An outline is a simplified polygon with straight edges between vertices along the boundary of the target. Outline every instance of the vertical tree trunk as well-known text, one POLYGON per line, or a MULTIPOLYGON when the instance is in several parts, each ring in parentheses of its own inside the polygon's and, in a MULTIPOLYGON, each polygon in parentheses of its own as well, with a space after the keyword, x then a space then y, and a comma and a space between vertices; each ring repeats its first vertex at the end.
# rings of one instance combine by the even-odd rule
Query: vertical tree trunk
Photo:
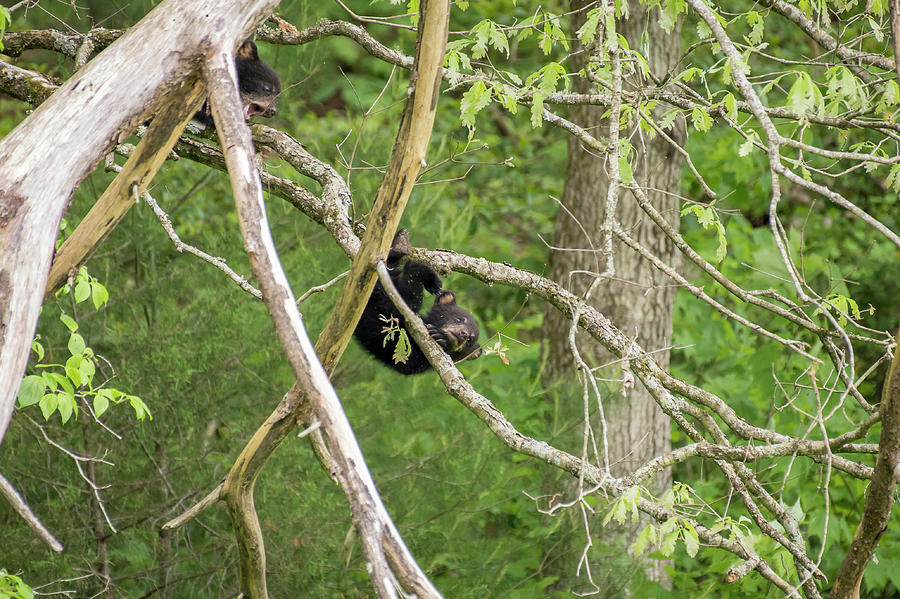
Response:
MULTIPOLYGON (((605 258, 601 253, 608 182, 604 158, 585 150, 574 136, 569 141, 567 175, 562 201, 566 209, 557 213, 553 246, 561 249, 550 253, 550 276, 577 294, 584 294, 594 277, 572 271, 602 272, 605 258), (563 251, 567 249, 588 250, 593 247, 598 251, 563 251)), ((602 281, 590 301, 628 336, 636 336, 639 344, 653 355, 663 368, 668 368, 672 329, 672 312, 675 290, 670 281, 626 246, 614 245, 615 278, 602 281)), ((608 426, 609 451, 613 474, 619 474, 670 448, 670 425, 648 392, 639 384, 622 396, 621 385, 612 385, 603 400, 608 426)), ((679 220, 678 201, 660 191, 678 193, 682 158, 664 141, 635 135, 629 137, 639 154, 634 173, 636 183, 648 190, 649 197, 677 230, 679 220)), ((656 23, 656 14, 648 14, 644 7, 632 1, 630 19, 617 21, 618 31, 626 37, 631 48, 640 49, 640 35, 646 30, 649 37, 649 65, 657 79, 674 66, 680 51, 680 31, 664 32, 656 23)), ((676 250, 644 214, 625 189, 619 199, 617 220, 630 235, 672 266, 679 262, 676 250)), ((550 380, 572 380, 574 373, 568 338, 569 325, 556 310, 547 309, 544 324, 546 373, 550 380)), ((571 120, 600 137, 607 131, 603 107, 579 106, 572 109, 571 120)), ((558 429, 582 417, 583 406, 580 394, 562 392, 557 413, 568 421, 558 423, 558 429)), ((578 336, 579 351, 592 368, 611 361, 611 357, 600 345, 583 335, 578 336)), ((590 1, 572 0, 569 7, 574 13, 573 31, 581 27, 590 1)), ((647 576, 656 581, 665 581, 661 563, 646 563, 647 576)), ((652 492, 657 493, 671 486, 671 474, 667 470, 656 479, 652 492)), ((576 92, 596 92, 596 86, 581 77, 575 81, 576 92)), ((620 363, 598 374, 613 379, 621 377, 620 363)), ((639 528, 632 526, 623 532, 629 540, 639 528)), ((577 54, 576 72, 584 62, 583 54, 577 54)), ((592 533, 596 540, 600 523, 593 524, 592 533)), ((610 539, 609 524, 602 538, 610 539)), ((599 422, 593 422, 595 430, 599 432, 599 422)), ((622 138, 633 132, 622 131, 622 138)), ((625 85, 635 82, 626 78, 625 85)))

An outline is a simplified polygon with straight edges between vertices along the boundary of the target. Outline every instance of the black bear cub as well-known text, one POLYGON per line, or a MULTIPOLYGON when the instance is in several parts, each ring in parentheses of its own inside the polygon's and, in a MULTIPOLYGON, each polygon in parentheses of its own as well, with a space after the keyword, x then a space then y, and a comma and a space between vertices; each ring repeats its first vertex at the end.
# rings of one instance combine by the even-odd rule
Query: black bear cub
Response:
MULTIPOLYGON (((472 315, 457 305, 453 292, 442 289, 442 281, 436 272, 428 265, 407 259, 410 249, 408 231, 402 229, 395 236, 386 264, 394 284, 410 309, 418 313, 422 306, 424 295, 423 290, 436 295, 433 306, 426 316, 420 316, 431 336, 455 361, 478 358, 482 351, 478 343, 479 329, 472 315)), ((401 374, 415 374, 427 371, 431 367, 421 350, 409 336, 411 353, 405 362, 395 362, 394 353, 398 336, 386 340, 388 322, 394 317, 402 328, 406 322, 390 300, 381 283, 377 282, 353 334, 365 350, 401 374)))
MULTIPOLYGON (((237 74, 239 90, 244 110, 245 120, 255 115, 270 117, 274 116, 281 89, 280 79, 274 70, 259 58, 256 45, 253 41, 247 40, 240 46, 235 55, 235 63, 237 74)), ((194 118, 207 126, 214 126, 211 110, 208 99, 194 118)))

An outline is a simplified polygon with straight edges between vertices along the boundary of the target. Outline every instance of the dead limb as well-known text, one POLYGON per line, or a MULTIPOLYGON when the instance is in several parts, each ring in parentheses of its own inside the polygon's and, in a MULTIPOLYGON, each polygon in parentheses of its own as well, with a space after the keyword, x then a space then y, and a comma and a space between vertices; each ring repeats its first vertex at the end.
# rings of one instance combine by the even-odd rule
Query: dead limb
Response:
POLYGON ((8 502, 15 512, 19 514, 32 529, 38 537, 42 540, 55 552, 62 552, 64 547, 43 524, 27 504, 24 499, 7 479, 0 473, 0 493, 8 502))
MULTIPOLYGON (((157 113, 195 72, 199 60, 210 49, 207 33, 215 22, 223 38, 236 44, 272 11, 278 0, 225 1, 201 0, 190 3, 166 0, 59 88, 0 143, 0 255, 5 256, 0 268, 0 319, 5 330, 0 337, 0 439, 4 435, 10 419, 37 322, 60 220, 76 186, 121 139, 131 133, 138 125, 157 113), (135 85, 135 73, 139 73, 140 85, 135 85)), ((170 132, 159 132, 167 140, 170 132)))
MULTIPOLYGON (((213 113, 231 180, 247 253, 297 381, 273 414, 250 440, 226 479, 222 493, 232 515, 239 546, 242 591, 250 597, 266 597, 265 552, 253 501, 253 485, 264 462, 275 448, 299 422, 319 424, 312 437, 320 436, 332 460, 333 473, 347 494, 376 592, 381 597, 396 597, 398 587, 425 598, 441 596, 414 561, 381 502, 340 403, 308 339, 292 293, 277 258, 266 221, 259 175, 252 160, 253 148, 249 131, 242 121, 234 69, 230 55, 219 52, 210 57, 204 67, 213 113)), ((332 370, 346 346, 375 280, 364 257, 386 252, 424 158, 434 118, 448 28, 449 3, 444 0, 422 2, 416 66, 411 79, 411 95, 405 109, 390 164, 370 219, 370 228, 328 324, 319 339, 318 356, 332 370)))
POLYGON ((171 96, 166 105, 152 120, 146 132, 120 172, 69 237, 65 241, 56 253, 49 274, 45 296, 49 297, 64 284, 68 277, 84 264, 135 203, 135 198, 140 196, 161 167, 185 126, 200 106, 205 96, 205 87, 194 80, 186 82, 171 96))

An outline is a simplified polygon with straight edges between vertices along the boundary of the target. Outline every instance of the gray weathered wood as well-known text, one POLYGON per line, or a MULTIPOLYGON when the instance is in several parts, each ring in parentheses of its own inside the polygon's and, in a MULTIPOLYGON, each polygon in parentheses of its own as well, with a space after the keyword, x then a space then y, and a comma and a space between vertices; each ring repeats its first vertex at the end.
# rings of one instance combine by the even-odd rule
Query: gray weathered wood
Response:
POLYGON ((197 0, 187 3, 176 0, 166 0, 71 78, 0 143, 0 440, 7 429, 32 342, 60 220, 75 188, 120 138, 130 133, 163 105, 166 98, 199 69, 202 58, 216 49, 212 39, 227 40, 235 47, 277 6, 279 0, 197 0))

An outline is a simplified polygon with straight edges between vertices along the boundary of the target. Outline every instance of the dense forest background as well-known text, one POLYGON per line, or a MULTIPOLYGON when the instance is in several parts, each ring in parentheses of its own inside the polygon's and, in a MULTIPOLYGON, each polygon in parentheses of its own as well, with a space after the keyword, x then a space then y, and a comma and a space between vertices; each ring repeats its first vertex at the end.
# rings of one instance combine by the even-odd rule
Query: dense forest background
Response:
MULTIPOLYGON (((140 399, 153 416, 139 420, 128 402, 110 406, 100 427, 84 410, 64 423, 58 411, 46 421, 38 405, 18 408, 0 449, 0 469, 67 549, 53 555, 12 510, 0 502, 0 566, 44 594, 77 597, 230 597, 236 595, 235 544, 228 513, 213 507, 169 538, 159 536, 160 526, 192 505, 224 477, 244 443, 294 381, 264 306, 209 264, 177 251, 151 209, 143 202, 132 209, 88 264, 88 271, 110 296, 101 307, 62 293, 44 304, 37 333, 45 364, 64 364, 70 355, 70 316, 97 359, 97 380, 140 399)), ((575 510, 542 515, 534 498, 545 495, 552 467, 508 450, 449 395, 434 374, 402 378, 351 345, 332 378, 387 508, 419 563, 446 597, 564 597, 592 588, 574 574, 579 561, 566 540, 583 533, 575 510)), ((567 133, 548 124, 534 128, 527 108, 513 115, 494 103, 479 113, 472 131, 460 122, 461 89, 443 93, 426 166, 402 220, 416 247, 443 248, 545 274, 566 169, 567 133)), ((372 57, 351 40, 335 36, 298 46, 259 42, 260 56, 279 72, 283 88, 276 116, 265 123, 288 133, 350 181, 355 219, 367 215, 390 154, 409 74, 372 57)), ((256 502, 266 541, 271 596, 368 597, 373 595, 342 492, 322 471, 305 439, 290 439, 274 454, 256 486, 256 502)), ((557 403, 568 387, 544 379, 541 345, 544 304, 525 291, 450 273, 443 280, 480 322, 482 347, 505 349, 459 365, 468 380, 525 434, 581 451, 557 403)), ((720 395, 753 424, 803 436, 809 423, 784 395, 785 372, 799 377, 806 367, 803 358, 735 323, 680 288, 675 301, 670 373, 720 395)), ((696 250, 745 288, 785 288, 786 272, 767 226, 769 175, 763 151, 738 156, 741 140, 729 128, 688 126, 683 148, 715 192, 728 256, 716 259, 722 238, 689 213, 682 218, 681 233, 696 250)), ((779 210, 808 282, 855 301, 869 330, 896 330, 900 309, 899 251, 838 209, 793 186, 779 210)), ((833 574, 843 559, 863 509, 866 481, 805 461, 784 458, 751 465, 801 523, 812 556, 821 556, 820 569, 833 574)), ((166 163, 150 189, 183 241, 225 260, 238 274, 252 272, 242 246, 227 174, 183 158, 166 163)), ((784 594, 755 573, 730 586, 722 582, 735 556, 710 548, 655 553, 667 558, 671 590, 644 579, 642 567, 608 541, 617 533, 594 527, 591 555, 607 565, 592 575, 605 596, 664 597, 776 597, 784 594)), ((277 250, 296 294, 329 281, 349 268, 347 258, 324 229, 274 194, 266 202, 277 250)), ((137 0, 79 0, 73 3, 42 1, 14 12, 7 30, 128 28, 157 3, 137 0)), ((674 464, 671 475, 735 524, 734 530, 787 574, 791 558, 770 539, 752 531, 725 481, 700 459, 674 464)), ((881 170, 854 169, 831 183, 895 231, 900 230, 900 210, 881 170)), ((356 14, 391 16, 409 11, 389 2, 314 3, 284 0, 277 14, 299 28, 356 14)), ((900 598, 900 534, 890 526, 865 574, 863 597, 900 598)), ((536 5, 486 0, 451 11, 451 33, 470 29, 486 18, 510 23, 531 18, 536 5)), ((77 190, 60 234, 68 234, 115 176, 100 166, 77 190)), ((773 16, 764 23, 769 48, 816 55, 815 43, 773 16)), ((30 50, 14 62, 64 81, 73 74, 73 62, 54 51, 30 50)), ((299 304, 312 339, 321 331, 340 289, 336 283, 299 304)), ((525 78, 548 60, 533 36, 512 42, 507 66, 525 78)), ((366 25, 382 43, 412 56, 414 37, 406 29, 366 25)), ((0 94, 0 136, 12 130, 33 107, 0 94)), ((319 192, 318 186, 278 159, 267 158, 262 168, 319 192)), ((859 387, 876 404, 887 367, 881 361, 859 387)), ((682 66, 709 70, 721 57, 698 49, 682 66)), ((844 145, 843 132, 820 127, 811 143, 844 145)), ((703 198, 701 183, 687 175, 680 190, 685 198, 703 198)), ((685 49, 697 39, 695 17, 686 16, 682 36, 685 49)), ((863 345, 856 358, 865 370, 881 356, 863 345)), ((790 91, 788 80, 768 91, 774 106, 790 91)), ((785 324, 755 313, 767 325, 789 337, 785 324)), ((542 10, 561 16, 568 8, 543 5, 542 10)), ((861 442, 878 443, 877 424, 861 442)), ((690 279, 703 286, 699 270, 686 268, 690 279)), ((673 446, 687 442, 683 432, 675 430, 673 446)), ((599 495, 590 501, 602 513, 606 501, 599 495)), ((846 406, 848 421, 863 419, 846 406)), ((39 373, 36 353, 28 372, 39 373)))

